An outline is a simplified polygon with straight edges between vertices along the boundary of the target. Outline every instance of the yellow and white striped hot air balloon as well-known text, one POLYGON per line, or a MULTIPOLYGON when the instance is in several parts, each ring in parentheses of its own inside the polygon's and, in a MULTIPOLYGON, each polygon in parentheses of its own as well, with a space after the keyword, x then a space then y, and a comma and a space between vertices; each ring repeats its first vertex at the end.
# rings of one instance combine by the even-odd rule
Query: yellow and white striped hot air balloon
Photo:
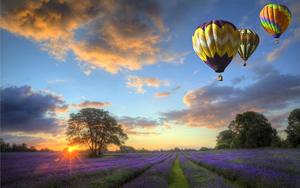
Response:
MULTIPOLYGON (((238 29, 231 23, 227 21, 221 20, 212 20, 204 23, 199 26, 195 31, 192 37, 193 46, 194 50, 199 57, 210 67, 217 73, 218 73, 222 73, 232 60, 235 56, 238 50, 240 42, 240 34, 238 29)), ((217 80, 222 81, 223 79, 221 74, 217 80)))

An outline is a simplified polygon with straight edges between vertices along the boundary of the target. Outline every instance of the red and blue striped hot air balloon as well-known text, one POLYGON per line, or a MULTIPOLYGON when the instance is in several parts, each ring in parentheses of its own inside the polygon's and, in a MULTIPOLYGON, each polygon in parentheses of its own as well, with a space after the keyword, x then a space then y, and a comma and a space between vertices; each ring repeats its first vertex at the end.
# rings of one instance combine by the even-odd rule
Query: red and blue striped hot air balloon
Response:
MULTIPOLYGON (((231 23, 227 21, 221 20, 212 20, 203 23, 196 29, 192 37, 192 41, 194 50, 199 57, 210 67, 217 73, 223 73, 225 69, 229 64, 235 56, 238 50, 240 41, 240 34, 238 29, 231 23)), ((217 80, 222 81, 222 77, 221 74, 217 80)))
MULTIPOLYGON (((262 25, 265 29, 268 32, 276 39, 280 37, 285 31, 288 27, 290 23, 291 19, 291 13, 289 9, 285 5, 277 3, 278 4, 269 4, 267 5, 261 10, 260 15, 260 21, 262 25)), ((277 45, 278 44, 278 40, 276 40, 277 45)))

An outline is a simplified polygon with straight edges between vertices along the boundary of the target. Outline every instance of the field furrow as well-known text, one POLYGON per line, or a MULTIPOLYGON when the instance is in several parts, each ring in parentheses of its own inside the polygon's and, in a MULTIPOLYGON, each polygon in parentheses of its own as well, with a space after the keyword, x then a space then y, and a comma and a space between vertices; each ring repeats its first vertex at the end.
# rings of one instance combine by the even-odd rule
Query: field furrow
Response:
POLYGON ((86 160, 72 161, 68 164, 52 166, 48 164, 57 156, 55 156, 47 161, 42 159, 43 162, 37 160, 25 163, 19 164, 23 166, 22 170, 5 170, 1 168, 1 179, 2 177, 1 186, 4 187, 54 187, 57 185, 61 185, 65 186, 74 185, 74 182, 79 183, 87 181, 91 181, 97 179, 110 175, 116 170, 123 168, 127 166, 132 166, 154 161, 163 157, 166 157, 167 153, 157 153, 142 157, 128 157, 101 159, 87 159, 88 163, 83 162, 86 160), (43 168, 38 168, 43 165, 43 168))
POLYGON ((227 180, 223 177, 204 168, 199 166, 188 159, 181 153, 179 155, 179 161, 180 165, 183 170, 185 175, 186 175, 188 181, 189 187, 194 188, 210 188, 214 187, 215 188, 227 188, 240 187, 236 185, 235 185, 227 180))
POLYGON ((154 187, 159 188, 164 188, 168 187, 168 183, 171 177, 172 165, 173 164, 177 154, 175 153, 174 152, 171 156, 162 162, 158 164, 154 165, 148 170, 143 173, 138 177, 127 183, 122 186, 122 188, 128 188, 137 187, 150 188, 154 187))
POLYGON ((256 187, 291 188, 296 188, 300 187, 300 174, 294 175, 280 171, 275 171, 270 169, 266 169, 261 167, 257 167, 225 161, 221 159, 221 155, 217 158, 212 157, 212 158, 209 157, 200 153, 196 154, 197 153, 189 153, 189 155, 186 155, 187 158, 201 166, 206 168, 232 181, 236 181, 239 185, 247 187, 251 187, 255 188, 256 187))

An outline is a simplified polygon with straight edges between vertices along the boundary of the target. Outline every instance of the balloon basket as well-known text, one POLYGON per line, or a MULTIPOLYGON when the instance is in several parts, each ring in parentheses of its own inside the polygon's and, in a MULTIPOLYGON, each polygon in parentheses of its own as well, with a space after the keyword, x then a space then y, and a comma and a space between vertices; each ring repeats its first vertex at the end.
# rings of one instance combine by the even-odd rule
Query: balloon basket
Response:
POLYGON ((221 74, 218 76, 218 81, 223 81, 223 78, 221 74))

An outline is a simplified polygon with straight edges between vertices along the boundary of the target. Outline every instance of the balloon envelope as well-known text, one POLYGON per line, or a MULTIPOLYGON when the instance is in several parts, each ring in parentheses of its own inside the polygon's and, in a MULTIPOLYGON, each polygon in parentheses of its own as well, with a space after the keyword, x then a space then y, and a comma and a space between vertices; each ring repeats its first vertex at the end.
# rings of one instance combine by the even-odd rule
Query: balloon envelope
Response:
POLYGON ((256 49, 259 44, 259 36, 253 31, 249 29, 241 29, 240 32, 240 43, 238 51, 238 53, 242 59, 244 59, 246 62, 248 59, 253 53, 256 49))
POLYGON ((261 10, 260 15, 260 21, 262 25, 265 29, 267 31, 275 38, 279 38, 285 31, 288 27, 290 23, 291 19, 291 13, 289 9, 285 5, 277 3, 278 4, 269 4, 267 5, 261 10))
POLYGON ((239 45, 240 41, 240 37, 239 30, 231 23, 227 21, 221 20, 212 20, 203 23, 196 29, 192 37, 192 41, 194 50, 199 57, 210 67, 215 70, 215 72, 219 73, 224 72, 225 69, 236 55, 239 45))

